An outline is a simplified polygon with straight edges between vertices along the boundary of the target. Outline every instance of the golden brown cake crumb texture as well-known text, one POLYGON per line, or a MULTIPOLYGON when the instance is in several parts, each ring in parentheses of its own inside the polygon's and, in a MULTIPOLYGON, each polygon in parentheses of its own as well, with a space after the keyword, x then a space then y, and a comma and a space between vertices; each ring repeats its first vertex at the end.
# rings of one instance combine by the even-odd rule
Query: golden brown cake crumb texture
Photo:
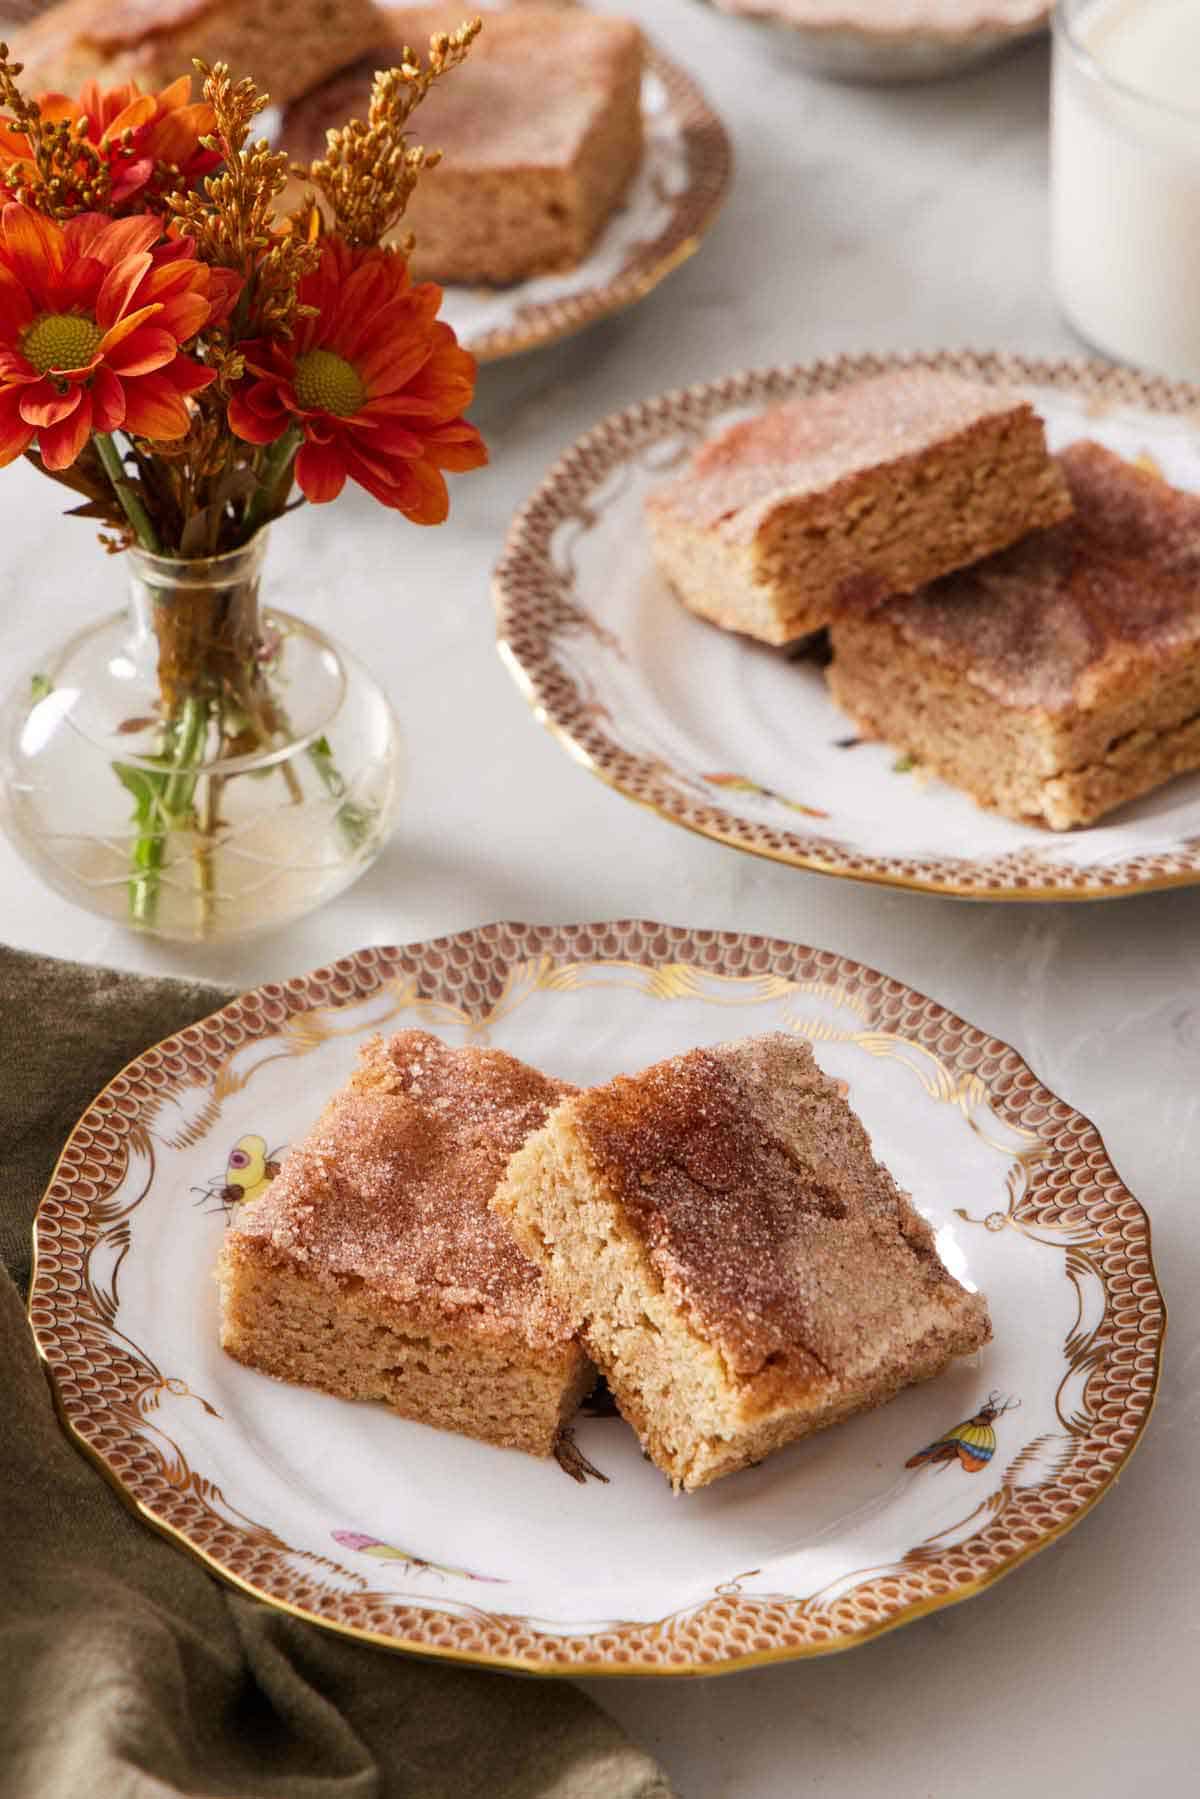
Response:
POLYGON ((951 1356, 976 1349, 990 1336, 984 1301, 963 1289, 941 1264, 928 1226, 873 1155, 863 1127, 800 1038, 777 1034, 682 1055, 563 1103, 513 1161, 493 1203, 544 1267, 551 1290, 580 1327, 583 1339, 653 1458, 677 1484, 691 1489, 940 1370, 951 1356))
POLYGON ((347 1089, 333 1098, 312 1133, 286 1159, 249 1228, 297 1261, 321 1273, 356 1276, 392 1299, 457 1315, 464 1326, 485 1334, 515 1326, 530 1344, 560 1343, 572 1334, 565 1321, 546 1300, 540 1276, 487 1205, 510 1156, 570 1089, 498 1050, 468 1046, 451 1050, 430 1033, 405 1031, 367 1045, 347 1089))
POLYGON ((10 37, 11 55, 25 66, 21 84, 27 92, 55 91, 75 95, 90 78, 107 87, 134 79, 145 89, 156 89, 192 71, 193 58, 227 62, 236 76, 251 75, 278 105, 286 104, 367 50, 378 36, 380 14, 369 0, 209 0, 63 0, 10 37))
POLYGON ((937 371, 916 368, 900 370, 795 400, 734 424, 699 448, 682 473, 647 497, 647 518, 658 566, 687 606, 717 623, 778 645, 825 626, 840 607, 875 604, 1006 546, 1031 529, 1066 516, 1070 504, 1061 476, 1047 453, 1042 422, 1021 395, 937 371))
POLYGON ((1070 446, 1058 459, 1076 508, 1071 519, 1037 533, 992 559, 890 603, 868 618, 841 617, 832 628, 831 692, 862 730, 905 750, 989 807, 1061 829, 1089 821, 1182 771, 1200 766, 1200 500, 1087 440, 1070 446))
POLYGON ((381 1398, 408 1416, 548 1454, 557 1431, 592 1378, 569 1324, 547 1294, 539 1271, 522 1253, 487 1204, 509 1157, 570 1089, 498 1050, 471 1047, 450 1050, 429 1032, 405 1031, 367 1045, 347 1088, 336 1094, 307 1138, 287 1155, 270 1189, 233 1222, 222 1253, 223 1343, 230 1352, 266 1371, 352 1397, 381 1398))
MULTIPOLYGON (((417 279, 502 284, 577 265, 628 187, 642 154, 641 76, 643 40, 632 22, 569 9, 521 8, 483 15, 484 27, 464 63, 434 89, 414 122, 419 140, 443 153, 442 164, 422 176, 401 227, 417 239, 411 265, 417 279)), ((454 8, 430 7, 394 11, 382 19, 379 44, 355 66, 289 109, 282 131, 293 157, 305 162, 323 153, 326 130, 348 116, 364 116, 374 71, 394 60, 403 43, 422 51, 431 32, 462 22, 454 8)))

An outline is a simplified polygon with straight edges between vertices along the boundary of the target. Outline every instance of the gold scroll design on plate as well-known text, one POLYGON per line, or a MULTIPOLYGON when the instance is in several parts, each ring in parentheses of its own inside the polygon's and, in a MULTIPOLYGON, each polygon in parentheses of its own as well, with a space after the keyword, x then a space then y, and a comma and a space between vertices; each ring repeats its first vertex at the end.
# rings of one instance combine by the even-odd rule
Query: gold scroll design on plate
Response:
POLYGON ((856 1032, 844 1032, 822 1018, 807 1017, 797 1012, 786 1017, 786 1027, 812 1042, 848 1043, 879 1059, 896 1060, 914 1076, 930 1099, 954 1107, 981 1142, 1027 1171, 1048 1155, 1047 1147, 1033 1131, 1007 1122, 1004 1127, 1020 1145, 1005 1143, 988 1129, 987 1117, 991 1109, 986 1083, 973 1072, 958 1074, 950 1070, 935 1053, 917 1039, 897 1033, 872 1029, 856 1032))
POLYGON ((464 1028, 470 1037, 476 1034, 478 1028, 468 1012, 450 1003, 421 995, 419 977, 404 975, 384 981, 376 991, 388 995, 391 1003, 365 1023, 358 1017, 346 1023, 345 1012, 362 1008, 361 997, 342 1006, 332 1005, 291 1013, 281 1027, 262 1041, 278 1044, 274 1052, 257 1058, 245 1071, 233 1066, 245 1049, 244 1044, 221 1064, 213 1078, 213 1093, 217 1108, 213 1122, 226 1098, 245 1090, 255 1073, 274 1062, 306 1055, 332 1039, 343 1036, 370 1035, 409 1012, 427 1028, 451 1026, 464 1028))
MULTIPOLYGON (((749 1569, 714 1588, 717 1597, 735 1597, 749 1605, 767 1606, 785 1604, 812 1617, 849 1598, 859 1588, 872 1581, 886 1582, 938 1562, 948 1549, 963 1550, 978 1534, 1006 1517, 1024 1490, 1056 1484, 1066 1472, 1074 1459, 1075 1443, 1071 1436, 1056 1432, 1043 1432, 1026 1442, 1007 1463, 999 1486, 957 1520, 915 1544, 895 1560, 867 1565, 840 1575, 813 1594, 803 1598, 780 1591, 746 1593, 743 1583, 761 1574, 761 1569, 749 1569)), ((865 1509, 883 1511, 895 1488, 865 1509)))
POLYGON ((82 1282, 86 1305, 80 1312, 81 1334, 86 1344, 110 1361, 115 1358, 123 1376, 119 1397, 109 1400, 109 1409, 146 1440, 160 1439, 160 1449, 178 1458, 178 1448, 146 1414, 156 1409, 165 1397, 195 1399, 210 1417, 221 1419, 220 1410, 179 1376, 165 1375, 153 1360, 118 1327, 120 1276, 132 1242, 131 1221, 134 1212, 144 1203, 155 1182, 157 1163, 154 1137, 144 1126, 134 1123, 126 1136, 124 1169, 112 1192, 91 1202, 90 1217, 94 1232, 84 1263, 82 1282))
POLYGON ((155 1133, 167 1147, 179 1150, 193 1147, 203 1140, 216 1122, 220 1114, 220 1101, 210 1085, 198 1112, 173 1130, 165 1128, 161 1115, 170 1103, 179 1104, 179 1098, 175 1095, 165 1095, 154 1119, 155 1133))
POLYGON ((128 1421, 144 1421, 146 1412, 154 1409, 165 1394, 195 1399, 211 1417, 221 1417, 219 1410, 178 1376, 164 1376, 142 1349, 117 1326, 120 1276, 132 1242, 131 1219, 153 1188, 157 1167, 154 1137, 142 1124, 134 1123, 126 1136, 124 1169, 110 1193, 93 1199, 89 1215, 94 1234, 86 1253, 82 1276, 83 1292, 91 1312, 81 1308, 80 1325, 83 1341, 111 1361, 115 1356, 129 1372, 129 1380, 121 1386, 121 1400, 111 1402, 113 1411, 128 1421))
MULTIPOLYGON (((999 1486, 956 1521, 919 1542, 894 1561, 865 1567, 838 1578, 806 1599, 792 1602, 812 1614, 819 1613, 870 1581, 887 1581, 940 1561, 948 1548, 961 1550, 985 1530, 999 1522, 1014 1508, 1023 1490, 1055 1484, 1067 1470, 1074 1457, 1075 1443, 1057 1433, 1042 1433, 1025 1443, 1005 1468, 999 1486)), ((783 1601, 785 1595, 748 1595, 739 1591, 742 1601, 766 1603, 783 1601)))
POLYGON ((739 1008, 778 1003, 802 995, 823 999, 864 1019, 870 1016, 864 1002, 838 983, 798 982, 770 973, 729 976, 684 961, 651 965, 619 959, 564 963, 548 954, 513 965, 496 1002, 481 1021, 482 1030, 509 1016, 535 994, 545 992, 579 992, 606 988, 629 990, 652 1000, 670 1001, 693 1000, 720 1007, 739 1008))
POLYGON ((1039 1218, 1029 1179, 1032 1163, 1018 1159, 1006 1175, 1007 1205, 1004 1211, 993 1211, 979 1219, 960 1207, 955 1214, 965 1223, 996 1233, 1009 1229, 1031 1243, 1062 1255, 1063 1275, 1074 1290, 1076 1314, 1063 1345, 1066 1369, 1056 1394, 1055 1411, 1064 1430, 1074 1436, 1085 1436, 1097 1420, 1089 1394, 1092 1375, 1101 1373, 1110 1353, 1108 1288, 1102 1264, 1104 1244, 1091 1225, 1039 1218), (1101 1300, 1099 1316, 1088 1324, 1088 1289, 1101 1300))

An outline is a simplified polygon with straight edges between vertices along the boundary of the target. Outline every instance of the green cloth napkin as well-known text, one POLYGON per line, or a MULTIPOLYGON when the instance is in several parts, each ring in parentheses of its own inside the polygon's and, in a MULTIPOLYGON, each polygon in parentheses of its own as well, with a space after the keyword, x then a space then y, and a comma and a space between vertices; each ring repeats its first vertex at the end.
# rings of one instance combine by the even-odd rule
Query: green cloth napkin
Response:
POLYGON ((558 1682, 521 1679, 419 1661, 345 1641, 228 1590, 138 1520, 61 1434, 20 1301, 30 1273, 30 1230, 36 1204, 74 1121, 101 1087, 141 1049, 223 1004, 231 995, 211 985, 121 973, 21 954, 0 946, 0 1244, 7 1272, 0 1270, 0 1546, 3 1550, 3 1596, 0 1600, 0 1789, 6 1799, 156 1799, 179 1793, 214 1799, 571 1799, 670 1799, 672 1789, 657 1766, 578 1690, 558 1682))

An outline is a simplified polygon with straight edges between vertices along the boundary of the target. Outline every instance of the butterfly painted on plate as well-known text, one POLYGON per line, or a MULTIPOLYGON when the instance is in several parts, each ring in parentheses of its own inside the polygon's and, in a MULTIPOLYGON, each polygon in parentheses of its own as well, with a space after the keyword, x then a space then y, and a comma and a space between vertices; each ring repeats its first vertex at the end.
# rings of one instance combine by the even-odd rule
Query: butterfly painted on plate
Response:
POLYGON ((268 1152, 267 1141, 259 1134, 247 1134, 239 1138, 229 1155, 224 1175, 203 1188, 193 1189, 201 1194, 202 1199, 216 1199, 227 1216, 231 1206, 243 1204, 259 1196, 279 1172, 279 1150, 268 1152))
POLYGON ((1001 1403, 998 1393, 992 1392, 976 1414, 957 1425, 907 1460, 906 1469, 929 1464, 948 1466, 956 1461, 967 1473, 977 1473, 986 1468, 995 1453, 997 1441, 994 1425, 999 1417, 1020 1405, 1020 1399, 1010 1398, 1001 1403))

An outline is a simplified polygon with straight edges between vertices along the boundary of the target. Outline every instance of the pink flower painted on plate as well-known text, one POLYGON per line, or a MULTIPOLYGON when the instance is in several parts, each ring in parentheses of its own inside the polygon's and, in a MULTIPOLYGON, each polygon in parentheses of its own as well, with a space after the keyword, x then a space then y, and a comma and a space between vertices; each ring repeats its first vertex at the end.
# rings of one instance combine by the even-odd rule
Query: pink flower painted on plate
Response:
POLYGON ((828 812, 785 797, 743 775, 731 773, 705 773, 701 778, 707 783, 732 792, 747 792, 773 801, 807 817, 825 819, 829 817, 828 812))
POLYGON ((416 1571, 426 1570, 444 1576, 450 1576, 490 1584, 510 1584, 501 1577, 488 1576, 460 1568, 431 1562, 364 1533, 334 1529, 330 1535, 341 1547, 382 1560, 400 1561, 416 1571))

